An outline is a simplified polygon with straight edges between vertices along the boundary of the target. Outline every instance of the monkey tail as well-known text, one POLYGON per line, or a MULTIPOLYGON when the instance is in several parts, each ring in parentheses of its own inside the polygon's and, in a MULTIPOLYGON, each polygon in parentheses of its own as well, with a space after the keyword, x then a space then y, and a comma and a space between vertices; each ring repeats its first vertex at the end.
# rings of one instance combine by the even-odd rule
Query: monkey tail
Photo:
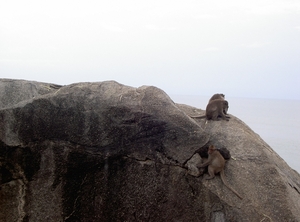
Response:
POLYGON ((201 115, 203 116, 189 116, 192 118, 198 118, 203 119, 201 118, 206 118, 206 115, 201 115))
POLYGON ((240 199, 243 199, 241 195, 240 195, 230 186, 228 184, 225 178, 224 168, 220 173, 220 175, 221 179, 225 186, 238 196, 240 199))

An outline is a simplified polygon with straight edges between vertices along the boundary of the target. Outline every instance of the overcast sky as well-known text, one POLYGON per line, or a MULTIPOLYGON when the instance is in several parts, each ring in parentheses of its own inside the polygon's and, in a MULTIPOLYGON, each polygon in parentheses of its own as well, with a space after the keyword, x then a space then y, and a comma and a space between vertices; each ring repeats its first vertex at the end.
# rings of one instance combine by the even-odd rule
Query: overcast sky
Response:
POLYGON ((300 0, 253 0, 249 1, 231 0, 226 1, 222 0, 213 1, 191 0, 180 1, 162 0, 143 1, 123 0, 98 1, 60 0, 45 1, 37 0, 10 0, 1 2, 0 13, 0 78, 8 78, 32 80, 62 84, 70 84, 76 82, 115 80, 123 84, 137 87, 143 85, 155 85, 170 94, 197 95, 210 95, 217 92, 223 92, 229 97, 280 98, 300 100, 300 0))

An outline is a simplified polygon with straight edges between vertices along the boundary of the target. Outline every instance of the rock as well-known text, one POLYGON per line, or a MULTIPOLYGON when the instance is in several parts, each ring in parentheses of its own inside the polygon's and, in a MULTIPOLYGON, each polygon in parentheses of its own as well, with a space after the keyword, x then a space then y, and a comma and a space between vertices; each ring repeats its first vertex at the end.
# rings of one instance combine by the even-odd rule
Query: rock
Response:
POLYGON ((193 176, 198 177, 204 173, 204 168, 200 168, 197 166, 202 163, 202 159, 200 155, 198 154, 200 153, 195 153, 190 160, 188 160, 185 166, 188 170, 187 173, 193 176))
POLYGON ((215 121, 195 120, 187 116, 204 111, 193 107, 175 103, 160 89, 150 86, 136 88, 125 86, 113 81, 93 83, 81 83, 64 86, 29 81, 0 79, 0 221, 264 221, 297 221, 300 216, 300 176, 285 163, 263 140, 238 118, 231 116, 230 121, 215 121), (222 155, 228 160, 225 170, 228 183, 245 198, 241 200, 225 187, 218 176, 212 180, 205 180, 199 176, 195 167, 206 154, 208 144, 213 144, 222 151, 222 155))

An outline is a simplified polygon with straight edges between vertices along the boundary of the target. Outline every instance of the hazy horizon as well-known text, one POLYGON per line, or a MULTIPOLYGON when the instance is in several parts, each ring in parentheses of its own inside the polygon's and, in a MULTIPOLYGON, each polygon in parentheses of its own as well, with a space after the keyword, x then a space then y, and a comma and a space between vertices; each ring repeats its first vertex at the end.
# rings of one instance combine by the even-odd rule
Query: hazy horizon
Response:
POLYGON ((66 0, 60 1, 13 0, 2 2, 0 10, 0 78, 23 79, 65 85, 78 82, 90 82, 112 80, 130 86, 155 85, 169 94, 188 95, 211 95, 217 92, 223 92, 229 97, 238 97, 300 100, 300 66, 299 62, 300 44, 300 1, 294 0, 254 0, 250 2, 231 0, 226 2, 218 0, 213 2, 189 0, 184 2, 165 0, 145 2, 127 1, 74 1, 66 0))

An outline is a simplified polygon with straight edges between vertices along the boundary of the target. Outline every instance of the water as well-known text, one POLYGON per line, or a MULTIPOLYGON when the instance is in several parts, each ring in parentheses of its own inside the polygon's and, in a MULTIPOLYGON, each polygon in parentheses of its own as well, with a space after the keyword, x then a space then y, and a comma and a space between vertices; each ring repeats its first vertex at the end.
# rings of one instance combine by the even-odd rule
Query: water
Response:
MULTIPOLYGON (((300 101, 296 100, 282 100, 262 99, 240 98, 226 98, 229 103, 229 108, 228 113, 237 117, 247 124, 253 131, 260 135, 261 138, 287 162, 289 166, 298 172, 300 172, 300 118, 297 116, 300 115, 300 101)), ((190 105, 201 109, 205 109, 210 96, 194 96, 170 95, 174 102, 190 105)))

